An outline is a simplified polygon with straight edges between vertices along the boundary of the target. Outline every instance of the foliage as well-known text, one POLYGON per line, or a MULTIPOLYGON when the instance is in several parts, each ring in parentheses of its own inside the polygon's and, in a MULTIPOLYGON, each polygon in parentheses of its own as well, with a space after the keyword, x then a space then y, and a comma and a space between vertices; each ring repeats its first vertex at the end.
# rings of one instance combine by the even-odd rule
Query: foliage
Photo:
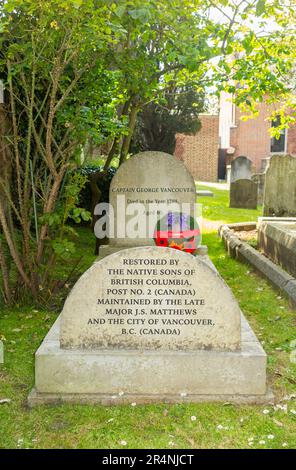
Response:
MULTIPOLYGON (((290 0, 283 2, 276 0, 259 0, 255 2, 239 2, 238 7, 238 14, 244 20, 240 28, 238 28, 233 41, 225 50, 228 54, 220 59, 216 67, 216 78, 219 90, 226 90, 233 94, 233 98, 243 111, 246 119, 257 117, 259 110, 259 105, 264 99, 270 110, 270 120, 280 117, 279 127, 270 127, 271 135, 278 138, 281 130, 296 123, 296 83, 295 79, 296 23, 296 0, 290 0)), ((225 21, 230 21, 225 11, 223 15, 225 21)))
POLYGON ((109 190, 111 181, 117 169, 110 167, 107 171, 103 171, 103 167, 90 162, 77 171, 87 176, 87 183, 83 189, 80 194, 80 199, 79 199, 81 207, 85 208, 86 210, 91 211, 92 205, 92 198, 91 187, 89 183, 89 176, 98 173, 100 174, 100 178, 97 179, 96 182, 101 195, 100 202, 109 202, 109 190))
POLYGON ((118 80, 116 72, 105 67, 106 49, 117 40, 108 23, 111 13, 104 2, 87 0, 83 2, 69 1, 10 0, 1 3, 1 19, 2 25, 0 63, 0 72, 6 88, 7 116, 9 127, 4 136, 4 152, 9 155, 10 171, 6 178, 1 177, 0 218, 3 234, 0 250, 4 298, 7 303, 13 299, 14 283, 19 283, 36 298, 42 296, 40 286, 56 284, 53 267, 57 258, 72 256, 75 247, 72 239, 76 232, 66 224, 70 217, 75 223, 90 218, 86 211, 77 207, 78 194, 84 185, 85 179, 71 175, 71 170, 79 164, 82 148, 90 137, 97 145, 118 131, 122 126, 115 113, 118 80), (14 261, 17 273, 12 272, 10 259, 14 261))
POLYGON ((175 136, 177 133, 194 134, 199 130, 200 126, 198 116, 204 107, 204 94, 200 92, 198 93, 194 87, 187 85, 181 88, 170 87, 165 93, 162 100, 157 103, 153 102, 144 107, 138 116, 137 124, 131 148, 132 152, 150 150, 163 151, 173 155, 176 142, 175 136))

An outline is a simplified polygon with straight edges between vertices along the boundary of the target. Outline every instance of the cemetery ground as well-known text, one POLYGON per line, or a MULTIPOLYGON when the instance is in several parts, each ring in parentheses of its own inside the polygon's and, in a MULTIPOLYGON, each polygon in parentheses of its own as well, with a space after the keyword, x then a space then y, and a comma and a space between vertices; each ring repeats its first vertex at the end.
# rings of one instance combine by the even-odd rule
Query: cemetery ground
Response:
MULTIPOLYGON (((27 407, 26 400, 34 382, 34 354, 59 313, 62 299, 57 299, 56 305, 49 309, 36 308, 32 305, 11 309, 2 308, 0 315, 0 333, 3 337, 5 349, 5 365, 0 366, 0 448, 177 448, 296 448, 296 364, 291 361, 291 342, 296 339, 295 327, 296 321, 295 313, 289 308, 287 300, 266 281, 257 275, 251 267, 229 258, 217 233, 219 224, 243 221, 255 221, 261 213, 261 207, 257 210, 228 209, 228 191, 210 188, 215 193, 213 198, 198 198, 203 205, 204 228, 203 243, 208 245, 209 254, 222 276, 232 289, 243 311, 268 355, 268 378, 275 395, 275 405, 241 406, 224 403, 214 404, 139 405, 135 404, 109 407, 100 406, 74 405, 41 406, 31 409, 27 407)), ((87 228, 80 228, 78 245, 79 255, 83 260, 80 268, 81 274, 93 261, 93 236, 87 228)))

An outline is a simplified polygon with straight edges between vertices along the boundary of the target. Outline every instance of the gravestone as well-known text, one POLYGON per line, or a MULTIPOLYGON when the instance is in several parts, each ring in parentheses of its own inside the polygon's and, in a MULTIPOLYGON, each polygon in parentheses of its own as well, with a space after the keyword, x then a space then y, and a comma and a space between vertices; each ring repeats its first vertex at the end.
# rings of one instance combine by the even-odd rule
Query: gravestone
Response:
POLYGON ((240 345, 240 310, 230 290, 215 271, 192 256, 170 248, 148 247, 120 251, 94 264, 79 280, 66 301, 61 318, 61 346, 65 348, 109 348, 130 349, 193 350, 200 349, 237 350, 240 345), (219 300, 219 305, 212 294, 211 286, 215 286, 215 294, 219 300), (131 329, 131 334, 125 333, 131 329), (80 304, 84 305, 83 311, 80 304))
POLYGON ((0 339, 0 364, 4 363, 4 346, 2 341, 0 339))
POLYGON ((266 171, 266 176, 264 196, 264 203, 263 212, 264 216, 287 217, 296 217, 296 158, 289 155, 273 155, 269 161, 269 164, 266 171))
MULTIPOLYGON (((144 235, 136 240, 117 234, 104 249, 100 258, 78 280, 67 299, 61 314, 36 353, 35 364, 35 387, 29 397, 29 405, 61 402, 113 404, 137 402, 227 401, 242 403, 262 403, 270 399, 266 386, 266 355, 239 308, 238 303, 204 251, 195 256, 175 248, 154 245, 153 237, 144 235)), ((121 220, 121 211, 129 221, 128 203, 144 203, 144 225, 150 214, 151 201, 157 209, 163 204, 189 204, 189 212, 195 201, 195 183, 182 162, 169 155, 158 152, 145 152, 133 157, 122 165, 113 179, 110 190, 110 200, 114 207, 116 220, 121 220), (126 195, 123 207, 118 205, 118 196, 126 195)))
POLYGON ((116 404, 124 403, 221 401, 243 403, 263 403, 271 399, 266 388, 266 356, 261 346, 241 312, 237 303, 229 288, 218 274, 213 265, 202 256, 195 257, 190 254, 170 248, 146 246, 126 249, 110 255, 94 263, 77 282, 65 303, 63 311, 37 352, 35 364, 35 388, 29 396, 29 405, 62 402, 116 404))
POLYGON ((190 214, 193 215, 194 207, 196 200, 196 187, 193 178, 182 161, 173 156, 163 152, 148 151, 134 155, 120 166, 111 182, 109 196, 110 203, 114 210, 114 237, 110 238, 109 245, 102 245, 98 253, 102 257, 111 254, 121 249, 138 246, 154 245, 153 237, 149 228, 151 229, 149 218, 152 214, 151 205, 156 205, 158 209, 163 205, 176 205, 190 204, 190 214), (125 227, 132 219, 134 214, 128 214, 128 206, 133 203, 137 204, 140 203, 144 205, 144 214, 143 228, 145 225, 145 232, 142 237, 134 238, 127 237, 125 233, 121 233, 123 228, 123 224, 119 222, 119 217, 125 214, 125 227))
POLYGON ((234 208, 257 209, 257 185, 254 181, 247 179, 242 179, 238 180, 230 184, 230 207, 234 208))
POLYGON ((252 175, 252 161, 246 157, 244 156, 240 156, 236 158, 231 162, 231 168, 230 183, 232 183, 238 180, 242 179, 246 180, 246 179, 250 180, 252 175))
POLYGON ((229 184, 230 184, 231 178, 231 165, 226 165, 226 183, 229 184))
POLYGON ((257 203, 260 205, 264 204, 263 203, 264 194, 265 180, 265 173, 257 173, 252 175, 252 181, 257 184, 257 203))

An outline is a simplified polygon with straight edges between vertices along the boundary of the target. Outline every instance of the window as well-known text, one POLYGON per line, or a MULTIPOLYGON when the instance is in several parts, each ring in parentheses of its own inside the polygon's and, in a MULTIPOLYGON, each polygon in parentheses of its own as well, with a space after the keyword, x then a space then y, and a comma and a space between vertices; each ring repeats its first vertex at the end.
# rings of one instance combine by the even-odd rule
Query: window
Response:
MULTIPOLYGON (((272 137, 271 142, 271 153, 282 153, 286 151, 286 129, 281 129, 279 138, 272 137)), ((271 124, 272 127, 278 127, 280 124, 280 116, 278 116, 273 120, 271 124)))

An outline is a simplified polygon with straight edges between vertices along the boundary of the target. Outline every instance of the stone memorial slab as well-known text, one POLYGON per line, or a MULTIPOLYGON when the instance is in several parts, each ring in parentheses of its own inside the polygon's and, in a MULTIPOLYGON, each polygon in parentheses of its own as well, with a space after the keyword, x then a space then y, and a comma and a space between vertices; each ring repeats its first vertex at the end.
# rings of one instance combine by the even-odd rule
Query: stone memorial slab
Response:
POLYGON ((46 337, 36 354, 35 365, 35 387, 30 394, 28 400, 30 406, 47 403, 98 403, 110 405, 136 402, 141 403, 161 402, 172 403, 211 401, 242 403, 263 403, 273 400, 266 386, 266 355, 239 308, 231 292, 206 256, 194 256, 171 248, 151 247, 141 247, 123 250, 95 263, 78 281, 67 299, 62 313, 46 337))
POLYGON ((231 172, 230 183, 232 183, 238 180, 243 179, 251 179, 252 173, 252 161, 246 157, 244 156, 240 156, 236 158, 231 162, 231 172))
POLYGON ((231 291, 218 274, 199 258, 175 249, 155 247, 143 247, 120 251, 96 263, 80 278, 66 301, 61 317, 61 346, 65 348, 84 348, 89 349, 104 348, 182 350, 212 349, 233 351, 240 347, 240 309, 231 291))
MULTIPOLYGON (((196 188, 193 178, 182 161, 173 156, 163 152, 148 151, 134 155, 120 166, 111 182, 110 188, 109 199, 114 211, 114 224, 115 230, 114 237, 110 239, 108 253, 110 253, 110 248, 114 247, 114 253, 117 247, 124 248, 139 246, 154 245, 153 239, 149 230, 149 217, 156 208, 151 209, 152 204, 160 209, 162 205, 176 205, 189 204, 189 212, 192 216, 196 199, 196 188), (136 238, 128 238, 124 232, 122 234, 123 226, 128 224, 132 219, 135 214, 129 213, 128 206, 131 204, 137 204, 142 203, 144 207, 143 235, 136 238), (126 213, 125 224, 118 223, 119 217, 126 213)), ((100 255, 104 252, 104 247, 100 247, 100 255)))
POLYGON ((242 180, 237 180, 230 185, 230 207, 234 208, 257 209, 257 194, 258 192, 257 185, 254 181, 246 179, 240 179, 242 180))
POLYGON ((265 182, 265 173, 257 173, 253 175, 252 176, 252 181, 254 181, 257 185, 257 203, 260 205, 264 204, 263 203, 264 194, 265 182))
POLYGON ((296 218, 293 220, 288 220, 284 218, 282 221, 277 218, 273 220, 262 221, 259 225, 258 230, 258 244, 261 251, 269 258, 293 276, 296 277, 296 218))
POLYGON ((191 226, 191 209, 195 209, 196 189, 194 181, 183 163, 172 156, 161 152, 144 152, 131 158, 120 167, 112 181, 109 198, 115 213, 115 237, 110 239, 110 245, 100 246, 100 257, 79 279, 66 300, 61 314, 35 354, 35 387, 28 398, 29 406, 56 402, 118 404, 125 403, 227 401, 238 403, 263 403, 272 399, 266 388, 266 355, 243 315, 230 289, 222 279, 207 255, 207 248, 200 246, 192 251, 196 256, 185 252, 180 240, 197 238, 196 246, 200 243, 199 227, 191 226), (145 229, 138 238, 127 237, 123 227, 133 221, 133 211, 129 212, 132 202, 143 211, 141 221, 145 229), (151 211, 157 225, 147 234, 151 211), (160 217, 164 205, 166 214, 160 217), (166 221, 169 228, 165 233, 166 221))
POLYGON ((269 161, 269 164, 266 170, 265 185, 263 211, 264 216, 287 217, 296 217, 296 158, 289 155, 273 155, 269 161))

